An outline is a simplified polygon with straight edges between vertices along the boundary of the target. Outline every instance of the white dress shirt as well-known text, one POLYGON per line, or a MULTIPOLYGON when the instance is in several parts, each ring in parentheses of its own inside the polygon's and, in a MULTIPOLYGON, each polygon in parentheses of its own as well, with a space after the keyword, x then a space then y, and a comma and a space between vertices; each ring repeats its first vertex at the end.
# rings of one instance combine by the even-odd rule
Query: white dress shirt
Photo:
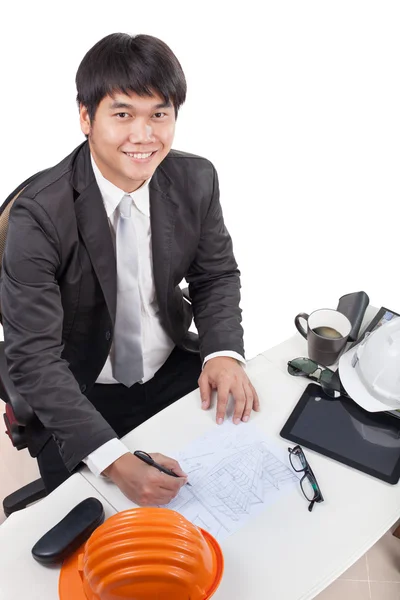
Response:
MULTIPOLYGON (((139 267, 139 288, 141 304, 141 325, 144 374, 142 384, 151 379, 168 358, 175 345, 161 325, 158 306, 155 291, 152 262, 150 211, 149 178, 136 190, 130 194, 133 202, 131 217, 134 221, 138 242, 140 256, 139 267)), ((111 234, 115 246, 115 235, 118 216, 117 208, 125 192, 103 177, 92 156, 91 161, 96 181, 101 193, 110 226, 111 234)), ((97 477, 111 464, 130 450, 119 440, 115 438, 107 442, 91 453, 83 461, 97 477)), ((113 346, 96 383, 105 384, 118 384, 112 374, 112 366, 113 346)), ((244 358, 239 354, 233 351, 214 352, 205 358, 203 364, 208 360, 217 356, 228 356, 236 359, 245 364, 244 358)))

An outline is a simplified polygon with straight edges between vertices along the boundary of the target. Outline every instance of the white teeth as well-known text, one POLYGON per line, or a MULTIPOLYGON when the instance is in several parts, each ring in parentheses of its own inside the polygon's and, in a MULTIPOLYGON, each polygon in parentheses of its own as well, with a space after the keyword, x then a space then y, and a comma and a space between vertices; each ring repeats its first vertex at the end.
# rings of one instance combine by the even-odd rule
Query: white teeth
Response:
POLYGON ((136 158, 137 159, 143 159, 147 158, 151 156, 152 152, 144 154, 142 153, 127 153, 126 152, 127 156, 136 158))

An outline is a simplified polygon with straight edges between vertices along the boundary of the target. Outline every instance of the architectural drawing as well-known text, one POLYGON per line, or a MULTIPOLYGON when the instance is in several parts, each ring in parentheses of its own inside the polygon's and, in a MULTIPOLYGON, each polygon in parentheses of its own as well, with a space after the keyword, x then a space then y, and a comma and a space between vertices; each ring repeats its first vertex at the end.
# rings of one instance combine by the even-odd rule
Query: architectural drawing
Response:
POLYGON ((277 499, 284 490, 299 482, 293 471, 272 452, 264 434, 251 424, 235 426, 228 422, 191 445, 177 457, 182 467, 189 476, 191 487, 185 486, 176 499, 171 502, 168 507, 179 512, 195 524, 207 530, 219 540, 236 531, 247 519, 265 509, 268 504, 277 499))

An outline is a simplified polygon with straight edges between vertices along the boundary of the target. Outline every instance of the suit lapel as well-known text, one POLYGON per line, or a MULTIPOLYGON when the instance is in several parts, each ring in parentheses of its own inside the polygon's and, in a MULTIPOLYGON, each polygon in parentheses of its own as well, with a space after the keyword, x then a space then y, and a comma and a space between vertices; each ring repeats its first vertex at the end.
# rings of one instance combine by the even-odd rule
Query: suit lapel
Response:
MULTIPOLYGON (((80 231, 104 295, 111 318, 115 323, 116 303, 116 265, 115 252, 110 232, 108 220, 100 192, 95 180, 90 160, 90 152, 88 144, 83 144, 81 152, 78 156, 73 170, 72 181, 73 186, 78 193, 75 205, 78 227, 80 231)), ((164 314, 167 314, 167 298, 171 283, 170 277, 172 245, 178 206, 170 193, 171 180, 161 164, 153 175, 149 185, 153 270, 157 301, 164 314)))
POLYGON ((155 172, 149 184, 150 198, 150 214, 151 226, 153 270, 156 295, 158 304, 165 314, 167 305, 167 299, 168 291, 171 286, 171 261, 172 245, 178 206, 170 194, 171 181, 163 168, 160 165, 155 172))
POLYGON ((103 292, 110 315, 113 323, 115 322, 116 304, 116 265, 115 252, 110 232, 109 223, 98 186, 94 179, 91 184, 81 193, 75 202, 75 208, 78 226, 97 277, 103 292))

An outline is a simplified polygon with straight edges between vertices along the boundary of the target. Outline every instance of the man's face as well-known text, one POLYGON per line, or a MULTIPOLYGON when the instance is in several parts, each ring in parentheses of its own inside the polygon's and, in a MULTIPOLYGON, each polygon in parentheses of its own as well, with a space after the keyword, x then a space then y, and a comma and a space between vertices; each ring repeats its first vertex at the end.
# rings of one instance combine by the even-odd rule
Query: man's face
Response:
POLYGON ((113 97, 107 96, 99 103, 94 119, 91 123, 86 107, 80 106, 80 122, 83 133, 89 136, 89 144, 92 155, 103 176, 125 192, 130 193, 139 188, 153 173, 171 149, 175 130, 175 110, 172 104, 166 106, 164 100, 158 95, 141 97, 134 93, 127 95, 118 92, 113 97), (152 153, 150 157, 140 155, 152 153))

